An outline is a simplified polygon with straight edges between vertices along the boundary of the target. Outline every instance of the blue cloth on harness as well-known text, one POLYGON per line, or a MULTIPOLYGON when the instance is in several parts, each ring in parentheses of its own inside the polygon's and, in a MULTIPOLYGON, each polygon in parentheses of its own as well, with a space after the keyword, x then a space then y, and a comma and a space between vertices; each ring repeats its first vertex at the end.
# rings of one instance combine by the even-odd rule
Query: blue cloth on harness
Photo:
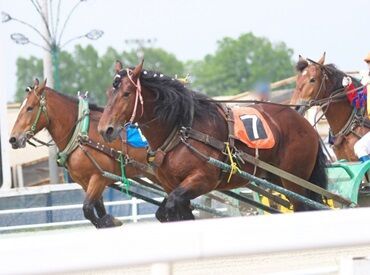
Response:
POLYGON ((130 124, 126 124, 125 127, 127 135, 127 141, 130 146, 137 148, 144 148, 148 147, 148 145, 147 141, 143 135, 141 134, 140 130, 137 126, 130 124))

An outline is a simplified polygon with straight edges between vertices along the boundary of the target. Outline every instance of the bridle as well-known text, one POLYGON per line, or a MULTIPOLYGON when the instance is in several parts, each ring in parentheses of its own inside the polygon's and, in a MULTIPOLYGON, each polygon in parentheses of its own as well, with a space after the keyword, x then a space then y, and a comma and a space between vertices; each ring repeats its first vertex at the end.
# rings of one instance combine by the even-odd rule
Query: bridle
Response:
POLYGON ((27 87, 26 91, 30 92, 32 91, 35 93, 34 94, 39 101, 39 108, 37 112, 36 117, 29 130, 27 131, 26 132, 27 140, 34 137, 37 126, 37 125, 43 113, 47 121, 47 123, 46 127, 48 126, 50 122, 49 119, 47 112, 46 103, 46 98, 44 93, 39 96, 37 95, 36 90, 37 86, 33 88, 29 87, 27 87))
POLYGON ((142 117, 144 110, 143 102, 143 98, 141 92, 141 86, 140 77, 137 78, 137 82, 135 83, 132 78, 132 69, 131 71, 128 67, 126 70, 127 74, 127 76, 132 84, 136 87, 135 96, 135 103, 134 107, 133 112, 129 121, 129 123, 132 123, 136 116, 137 108, 139 102, 140 100, 141 108, 141 112, 140 117, 142 117))
MULTIPOLYGON (((140 116, 141 118, 144 112, 144 103, 143 98, 141 92, 141 85, 140 78, 139 76, 135 84, 135 82, 132 77, 132 70, 128 68, 126 68, 127 77, 134 86, 136 88, 135 93, 135 99, 134 108, 131 116, 128 122, 128 123, 132 124, 136 116, 139 103, 140 101, 141 108, 141 112, 140 116)), ((115 77, 120 79, 120 82, 122 77, 120 73, 121 71, 122 73, 122 69, 115 77)), ((119 88, 117 87, 113 85, 115 89, 119 88)))
MULTIPOLYGON (((308 109, 313 106, 319 106, 323 113, 317 118, 318 111, 315 115, 314 128, 318 122, 325 116, 329 106, 332 103, 341 101, 345 99, 347 94, 361 89, 365 86, 361 86, 354 88, 356 89, 347 90, 347 86, 339 88, 331 92, 329 96, 321 99, 317 99, 321 93, 324 87, 326 87, 326 81, 329 79, 325 67, 322 65, 307 58, 307 60, 320 66, 323 75, 320 87, 314 99, 304 102, 306 104, 304 112, 308 109)), ((340 129, 338 133, 334 134, 334 137, 339 137, 337 136, 345 135, 351 131, 352 123, 357 116, 357 111, 355 107, 353 110, 344 126, 340 129)), ((345 76, 349 77, 348 75, 345 76)))

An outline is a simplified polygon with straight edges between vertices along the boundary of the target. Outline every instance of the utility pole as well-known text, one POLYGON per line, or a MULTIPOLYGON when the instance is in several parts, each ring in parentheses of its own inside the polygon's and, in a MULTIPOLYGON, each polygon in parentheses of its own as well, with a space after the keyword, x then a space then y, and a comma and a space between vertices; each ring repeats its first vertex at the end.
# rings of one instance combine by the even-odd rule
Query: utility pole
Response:
MULTIPOLYGON (((43 61, 43 74, 47 81, 47 85, 52 88, 54 88, 53 66, 52 61, 51 49, 50 45, 54 44, 50 35, 48 28, 49 24, 48 5, 48 0, 42 0, 42 13, 46 21, 44 25, 43 23, 44 36, 48 38, 49 44, 45 42, 45 46, 49 51, 45 51, 43 61)), ((49 160, 48 158, 49 170, 50 184, 57 184, 59 181, 58 168, 56 160, 57 150, 55 145, 49 147, 49 160)))
MULTIPOLYGON (((87 33, 71 38, 62 44, 62 40, 64 31, 73 13, 81 3, 86 2, 86 0, 78 0, 68 14, 63 24, 61 30, 59 30, 58 23, 53 24, 53 19, 52 6, 52 0, 41 0, 39 1, 31 1, 39 16, 41 16, 43 28, 39 30, 34 26, 21 19, 19 19, 3 11, 1 13, 1 19, 2 23, 12 22, 13 21, 26 26, 34 31, 42 40, 42 44, 33 42, 25 35, 21 33, 14 33, 9 36, 16 43, 20 45, 30 44, 37 47, 42 48, 46 52, 43 59, 43 70, 44 78, 47 78, 47 85, 50 87, 60 91, 61 88, 59 76, 59 51, 68 44, 79 39, 86 38, 90 40, 97 40, 105 33, 100 30, 94 29, 87 33)), ((51 146, 49 149, 49 167, 50 183, 55 184, 59 182, 58 169, 56 162, 56 157, 57 151, 55 146, 51 146)), ((60 12, 58 8, 57 17, 56 23, 59 21, 60 12)))

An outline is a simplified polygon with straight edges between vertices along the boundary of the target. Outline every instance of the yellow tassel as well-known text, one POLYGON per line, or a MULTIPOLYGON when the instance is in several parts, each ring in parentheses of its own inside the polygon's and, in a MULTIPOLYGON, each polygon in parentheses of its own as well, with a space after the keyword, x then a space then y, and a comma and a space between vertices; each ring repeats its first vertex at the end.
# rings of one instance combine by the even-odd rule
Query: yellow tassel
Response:
POLYGON ((226 148, 227 153, 230 160, 231 171, 230 172, 227 182, 228 183, 230 182, 232 175, 233 175, 238 172, 240 172, 240 170, 237 165, 237 164, 234 160, 231 152, 230 147, 228 142, 225 142, 226 148))

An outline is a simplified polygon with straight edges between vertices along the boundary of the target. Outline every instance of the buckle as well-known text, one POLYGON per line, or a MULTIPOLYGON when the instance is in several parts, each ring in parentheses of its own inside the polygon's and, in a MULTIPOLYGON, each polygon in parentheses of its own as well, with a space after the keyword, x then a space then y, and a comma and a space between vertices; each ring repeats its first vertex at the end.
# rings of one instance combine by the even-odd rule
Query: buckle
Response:
POLYGON ((188 133, 190 129, 190 127, 186 127, 182 126, 179 131, 179 134, 180 132, 182 138, 185 140, 187 140, 189 138, 189 134, 188 133))

